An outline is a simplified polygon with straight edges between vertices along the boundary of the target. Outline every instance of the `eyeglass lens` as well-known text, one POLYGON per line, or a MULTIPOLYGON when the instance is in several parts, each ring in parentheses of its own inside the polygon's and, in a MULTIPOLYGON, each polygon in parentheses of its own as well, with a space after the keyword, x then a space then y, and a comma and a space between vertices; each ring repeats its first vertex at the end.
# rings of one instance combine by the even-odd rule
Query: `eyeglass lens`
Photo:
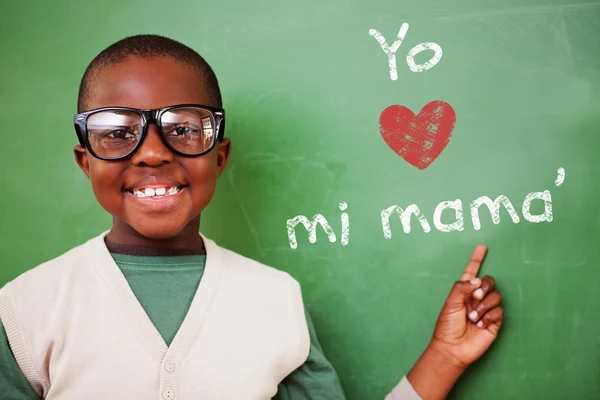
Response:
MULTIPOLYGON (((94 153, 105 158, 116 158, 124 156, 130 153, 138 143, 141 137, 143 129, 143 122, 141 116, 134 112, 123 110, 110 110, 95 113, 88 116, 87 121, 87 130, 89 143, 94 153)), ((162 128, 167 142, 177 151, 190 155, 199 154, 209 149, 215 140, 214 120, 211 112, 201 108, 187 107, 173 109, 163 113, 160 118, 159 124, 162 128)))

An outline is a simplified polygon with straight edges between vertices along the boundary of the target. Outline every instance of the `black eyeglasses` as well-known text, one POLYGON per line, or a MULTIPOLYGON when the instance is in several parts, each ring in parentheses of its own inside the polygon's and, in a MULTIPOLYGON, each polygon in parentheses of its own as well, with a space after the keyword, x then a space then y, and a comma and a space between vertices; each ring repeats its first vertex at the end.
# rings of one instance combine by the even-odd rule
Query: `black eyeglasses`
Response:
POLYGON ((170 150, 179 155, 191 157, 200 156, 209 152, 214 148, 216 142, 223 139, 225 122, 223 109, 196 104, 183 104, 150 110, 145 110, 122 107, 105 107, 74 115, 74 126, 81 146, 88 149, 94 157, 104 160, 119 160, 127 157, 138 149, 146 136, 148 123, 153 121, 157 124, 163 141, 170 150))

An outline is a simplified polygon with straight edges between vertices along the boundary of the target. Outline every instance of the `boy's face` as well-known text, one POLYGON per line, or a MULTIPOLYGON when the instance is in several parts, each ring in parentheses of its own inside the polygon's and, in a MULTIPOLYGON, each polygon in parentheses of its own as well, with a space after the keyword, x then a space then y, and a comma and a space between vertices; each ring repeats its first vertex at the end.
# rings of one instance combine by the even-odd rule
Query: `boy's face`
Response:
MULTIPOLYGON (((152 123, 148 125, 147 137, 135 153, 124 160, 106 161, 97 159, 80 146, 75 147, 76 160, 91 182, 94 193, 101 206, 113 216, 114 221, 111 233, 121 238, 133 235, 151 239, 173 239, 187 233, 198 233, 199 215, 211 199, 215 189, 217 179, 223 171, 229 157, 230 145, 229 138, 217 143, 211 152, 199 157, 185 157, 173 154, 163 143, 156 125, 152 123), (162 186, 183 188, 177 194, 158 199, 140 198, 133 195, 133 189, 162 186)), ((93 80, 87 109, 111 106, 120 106, 144 109, 153 109, 178 104, 192 103, 218 107, 218 104, 211 104, 211 98, 198 72, 184 63, 168 58, 145 59, 130 57, 124 62, 103 68, 97 80, 93 80)))

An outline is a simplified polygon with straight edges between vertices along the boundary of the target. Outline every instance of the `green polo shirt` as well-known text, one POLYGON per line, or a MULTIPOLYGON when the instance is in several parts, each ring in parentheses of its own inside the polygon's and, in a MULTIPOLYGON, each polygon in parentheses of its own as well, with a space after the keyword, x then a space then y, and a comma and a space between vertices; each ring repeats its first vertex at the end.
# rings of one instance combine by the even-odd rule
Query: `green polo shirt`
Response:
MULTIPOLYGON (((206 257, 202 255, 179 255, 157 256, 122 254, 113 252, 111 254, 127 280, 136 297, 167 344, 171 343, 186 315, 204 272, 206 257)), ((287 377, 280 383, 275 400, 344 400, 344 395, 335 370, 326 358, 318 341, 314 327, 307 311, 306 316, 311 342, 309 355, 305 363, 287 377)), ((3 400, 39 400, 40 398, 31 388, 18 366, 11 351, 3 325, 0 322, 0 392, 3 400)))

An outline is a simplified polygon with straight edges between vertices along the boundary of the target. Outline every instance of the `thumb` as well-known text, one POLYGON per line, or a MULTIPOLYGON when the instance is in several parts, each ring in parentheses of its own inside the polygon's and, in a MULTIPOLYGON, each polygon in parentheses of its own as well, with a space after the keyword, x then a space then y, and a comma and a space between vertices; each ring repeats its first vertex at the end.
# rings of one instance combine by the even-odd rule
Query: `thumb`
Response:
POLYGON ((449 305, 453 306, 464 305, 474 291, 481 286, 482 282, 480 278, 474 278, 474 279, 462 281, 457 281, 455 282, 446 302, 448 306, 449 305))

